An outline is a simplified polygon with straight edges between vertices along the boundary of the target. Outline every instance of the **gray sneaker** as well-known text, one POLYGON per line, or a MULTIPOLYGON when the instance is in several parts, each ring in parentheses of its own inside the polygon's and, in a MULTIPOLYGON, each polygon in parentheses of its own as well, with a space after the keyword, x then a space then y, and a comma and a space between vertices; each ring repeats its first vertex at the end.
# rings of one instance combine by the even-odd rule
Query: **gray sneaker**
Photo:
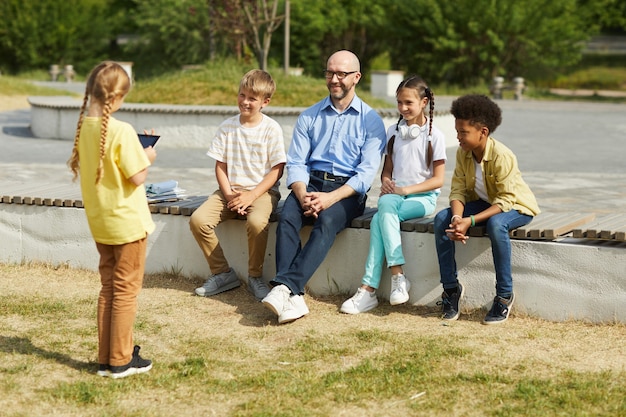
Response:
POLYGON ((236 288, 240 286, 240 282, 235 272, 232 268, 228 271, 223 273, 213 275, 208 278, 202 287, 196 288, 195 292, 198 296, 202 296, 206 297, 215 295, 222 292, 236 288))
POLYGON ((261 301, 267 296, 270 291, 268 287, 261 277, 248 277, 247 288, 250 293, 258 300, 256 301, 261 301))

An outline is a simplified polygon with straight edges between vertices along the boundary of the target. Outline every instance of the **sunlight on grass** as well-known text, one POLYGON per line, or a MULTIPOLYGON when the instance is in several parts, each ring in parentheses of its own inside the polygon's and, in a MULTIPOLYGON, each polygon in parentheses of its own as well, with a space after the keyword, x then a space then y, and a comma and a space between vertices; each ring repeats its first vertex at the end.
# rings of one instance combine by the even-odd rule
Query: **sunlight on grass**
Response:
POLYGON ((186 285, 175 284, 176 277, 146 276, 152 287, 142 289, 135 339, 146 346, 146 355, 155 362, 151 372, 119 380, 95 377, 97 342, 95 318, 98 285, 95 273, 41 265, 0 265, 0 275, 5 283, 0 298, 0 406, 6 416, 40 415, 165 416, 225 415, 246 417, 273 416, 387 415, 540 416, 613 416, 626 414, 626 372, 621 364, 615 368, 578 370, 551 358, 577 339, 570 332, 585 338, 591 333, 599 346, 613 347, 609 341, 623 340, 625 325, 594 326, 575 323, 555 323, 514 317, 499 331, 476 324, 466 317, 453 326, 441 326, 437 318, 412 314, 408 306, 401 313, 348 317, 336 313, 335 300, 319 302, 309 297, 312 316, 287 326, 267 325, 264 309, 241 289, 208 299, 190 298, 186 285), (71 275, 72 291, 48 291, 56 286, 65 285, 71 275), (26 278, 31 291, 27 294, 18 289, 26 278))
MULTIPOLYGON (((136 82, 128 97, 127 102, 148 103, 163 103, 193 105, 221 105, 236 106, 239 82, 242 76, 255 67, 239 63, 233 59, 214 63, 209 62, 198 69, 183 71, 174 71, 149 80, 136 82)), ((328 94, 325 81, 321 76, 317 78, 306 76, 286 76, 282 69, 272 68, 268 70, 276 82, 277 89, 269 106, 278 107, 306 107, 323 98, 328 94)), ((357 93, 374 108, 381 107, 394 107, 384 100, 373 98, 363 86, 357 86, 357 93)))
POLYGON ((0 95, 13 96, 19 95, 38 96, 72 95, 71 93, 62 91, 58 89, 43 87, 35 85, 27 80, 15 77, 2 75, 4 76, 0 76, 0 95))

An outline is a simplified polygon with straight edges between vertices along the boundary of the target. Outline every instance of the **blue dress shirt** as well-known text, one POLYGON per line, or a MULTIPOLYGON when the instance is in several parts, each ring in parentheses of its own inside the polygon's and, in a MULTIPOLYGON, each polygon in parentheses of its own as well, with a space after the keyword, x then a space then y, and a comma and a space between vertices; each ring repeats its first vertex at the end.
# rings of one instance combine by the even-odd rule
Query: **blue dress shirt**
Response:
POLYGON ((346 184, 360 194, 365 194, 370 188, 381 162, 381 158, 386 142, 386 133, 383 121, 377 112, 355 95, 349 107, 343 113, 337 112, 329 96, 305 110, 298 118, 287 157, 287 185, 290 189, 293 182, 302 182, 308 185, 310 172, 314 170, 323 171, 337 176, 350 177, 346 184))

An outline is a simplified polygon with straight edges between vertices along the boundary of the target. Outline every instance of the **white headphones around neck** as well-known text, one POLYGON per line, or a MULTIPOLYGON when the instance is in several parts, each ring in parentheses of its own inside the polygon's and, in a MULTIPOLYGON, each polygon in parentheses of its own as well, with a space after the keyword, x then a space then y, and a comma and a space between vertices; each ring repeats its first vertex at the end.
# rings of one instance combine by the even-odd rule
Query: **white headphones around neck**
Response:
POLYGON ((425 131, 428 127, 427 123, 420 127, 419 125, 415 124, 408 126, 404 121, 398 125, 398 130, 401 138, 406 139, 415 139, 419 137, 421 133, 425 131))

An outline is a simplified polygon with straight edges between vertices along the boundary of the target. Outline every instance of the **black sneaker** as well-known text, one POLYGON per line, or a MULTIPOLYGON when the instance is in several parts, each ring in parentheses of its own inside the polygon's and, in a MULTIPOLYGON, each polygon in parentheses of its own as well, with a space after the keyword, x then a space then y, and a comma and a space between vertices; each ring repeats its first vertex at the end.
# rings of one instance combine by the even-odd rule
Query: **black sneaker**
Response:
POLYGON ((497 324, 505 322, 508 319, 515 297, 513 293, 509 299, 497 296, 494 299, 493 305, 490 310, 485 317, 482 323, 485 324, 497 324))
POLYGON ((124 377, 136 374, 148 372, 152 367, 152 361, 145 359, 141 358, 139 354, 140 347, 136 345, 134 349, 131 361, 127 365, 119 366, 110 366, 110 377, 115 379, 124 377))
POLYGON ((99 364, 98 370, 96 374, 99 376, 104 377, 108 377, 110 374, 110 366, 107 364, 99 364))
POLYGON ((449 296, 445 291, 442 294, 442 300, 436 304, 442 306, 442 320, 452 321, 457 320, 460 314, 459 304, 464 294, 464 288, 462 284, 458 282, 458 288, 456 292, 449 296))

